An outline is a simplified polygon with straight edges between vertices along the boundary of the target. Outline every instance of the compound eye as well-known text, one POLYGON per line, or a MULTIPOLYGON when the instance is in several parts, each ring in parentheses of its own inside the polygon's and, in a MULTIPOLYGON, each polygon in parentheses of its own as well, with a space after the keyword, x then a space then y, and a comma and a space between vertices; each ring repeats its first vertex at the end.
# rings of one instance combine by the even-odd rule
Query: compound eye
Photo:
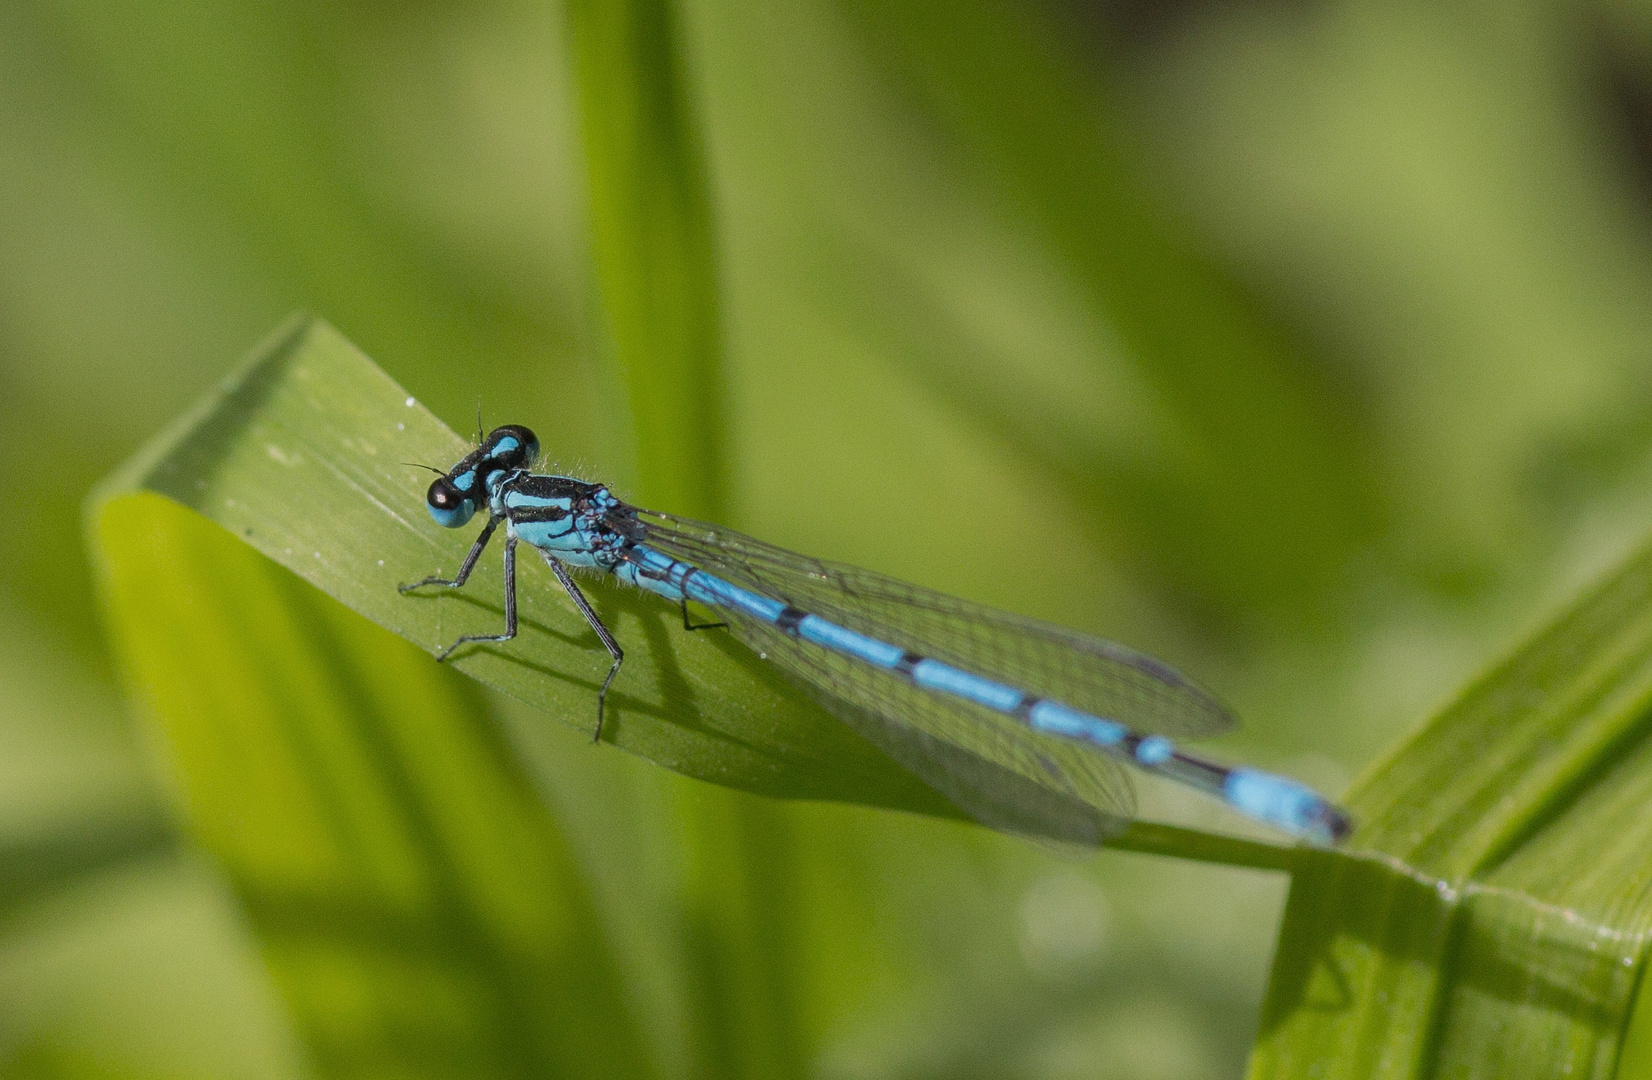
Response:
POLYGON ((427 500, 432 509, 447 511, 456 508, 457 503, 462 500, 446 477, 440 477, 430 484, 427 495, 427 500))
POLYGON ((538 455, 538 440, 530 430, 518 425, 508 425, 494 429, 484 442, 488 458, 504 469, 514 469, 528 467, 538 455))
POLYGON ((445 475, 433 481, 428 490, 427 503, 430 514, 437 523, 445 527, 454 528, 465 524, 474 513, 475 505, 471 499, 459 492, 445 475))

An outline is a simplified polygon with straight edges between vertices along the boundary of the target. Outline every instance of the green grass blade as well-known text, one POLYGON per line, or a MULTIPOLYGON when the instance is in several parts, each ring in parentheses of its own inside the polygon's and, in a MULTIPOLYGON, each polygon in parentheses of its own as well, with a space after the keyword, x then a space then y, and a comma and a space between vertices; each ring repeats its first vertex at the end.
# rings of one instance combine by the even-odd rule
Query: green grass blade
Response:
MULTIPOLYGON (((429 519, 422 502, 429 475, 402 462, 452 463, 467 450, 462 442, 328 326, 303 319, 281 332, 225 388, 111 480, 94 504, 102 515, 119 495, 150 491, 189 506, 362 615, 433 653, 460 634, 502 625, 502 586, 497 556, 484 558, 466 589, 401 595, 396 584, 457 567, 475 530, 444 531, 429 519)), ((675 610, 597 582, 588 591, 603 618, 627 643, 626 666, 611 695, 604 739, 685 774, 752 791, 789 797, 838 799, 956 816, 949 805, 813 704, 747 651, 718 634, 682 635, 675 610)), ((609 663, 600 645, 545 566, 532 557, 522 560, 521 635, 507 648, 479 648, 456 656, 453 666, 581 730, 595 727, 595 694, 609 663)))
POLYGON ((142 705, 161 731, 195 835, 224 869, 260 936, 265 957, 313 1062, 323 1075, 518 1076, 565 1068, 570 1075, 632 1077, 651 1072, 594 910, 571 851, 493 723, 475 684, 351 613, 192 511, 148 492, 104 503, 95 534, 115 636, 142 705))
POLYGON ((151 776, 116 695, 88 677, 84 663, 55 635, 5 609, 0 626, 0 853, 0 1011, 8 1018, 3 1057, 7 1077, 242 1077, 252 1080, 294 1080, 304 1074, 278 1004, 224 886, 188 849, 151 776))
POLYGON ((594 260, 611 353, 628 394, 637 464, 637 497, 661 508, 712 519, 722 511, 723 429, 717 290, 709 192, 673 6, 669 0, 574 0, 567 8, 588 168, 594 260))
POLYGON ((1321 854, 1302 863, 1294 880, 1252 1072, 1257 1077, 1613 1075, 1652 934, 1652 740, 1652 555, 1643 552, 1409 739, 1356 790, 1349 803, 1363 826, 1353 839, 1354 857, 1321 854))
MULTIPOLYGON (((674 0, 574 0, 567 8, 588 173, 593 253, 610 358, 629 399, 637 498, 656 506, 715 520, 723 516, 725 471, 718 286, 709 188, 674 0)), ((715 790, 677 806, 673 816, 682 833, 681 929, 693 1052, 702 1075, 728 1077, 802 1076, 806 1070, 794 1003, 799 981, 784 935, 793 846, 779 808, 715 790)))

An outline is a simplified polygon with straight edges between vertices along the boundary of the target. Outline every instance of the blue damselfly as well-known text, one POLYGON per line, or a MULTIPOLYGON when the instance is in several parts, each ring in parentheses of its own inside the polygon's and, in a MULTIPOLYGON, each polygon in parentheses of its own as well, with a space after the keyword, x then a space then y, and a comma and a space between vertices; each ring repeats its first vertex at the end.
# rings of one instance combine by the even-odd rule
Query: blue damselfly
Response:
POLYGON ((846 722, 980 821, 995 827, 1094 844, 1122 828, 1134 814, 1134 791, 1120 761, 1206 792, 1253 818, 1315 842, 1335 843, 1349 831, 1350 821, 1338 807, 1297 781, 1252 768, 1224 766, 1187 753, 1170 740, 1216 734, 1233 723, 1228 711, 1200 687, 1161 661, 1110 642, 1040 621, 1014 616, 858 568, 801 556, 726 529, 628 505, 599 484, 531 471, 540 446, 524 426, 503 426, 482 437, 479 447, 430 485, 426 505, 438 524, 457 529, 485 509, 488 520, 453 579, 435 576, 400 587, 463 586, 499 525, 504 524, 505 626, 501 634, 465 634, 437 655, 440 661, 464 644, 509 641, 517 632, 515 557, 519 540, 539 550, 612 659, 597 699, 595 737, 600 740, 608 693, 625 655, 570 575, 569 567, 600 571, 680 605, 685 630, 726 628, 846 722), (688 600, 717 612, 726 622, 693 624, 688 600))

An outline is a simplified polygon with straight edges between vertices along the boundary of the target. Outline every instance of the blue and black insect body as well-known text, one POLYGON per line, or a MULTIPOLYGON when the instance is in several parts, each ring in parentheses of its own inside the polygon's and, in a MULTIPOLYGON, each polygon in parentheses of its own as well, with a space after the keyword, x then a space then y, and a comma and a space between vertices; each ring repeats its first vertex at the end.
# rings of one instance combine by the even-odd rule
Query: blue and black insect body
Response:
POLYGON ((1035 620, 1014 616, 853 567, 807 558, 723 528, 627 505, 600 484, 532 472, 538 439, 525 427, 505 425, 486 435, 478 448, 430 485, 426 503, 437 523, 457 529, 485 507, 488 520, 453 579, 434 577, 400 587, 463 586, 498 526, 504 524, 505 627, 503 633, 460 637, 436 656, 441 661, 467 643, 506 642, 516 635, 515 554, 519 540, 537 548, 613 660, 597 698, 596 738, 600 739, 608 692, 623 663, 624 652, 574 582, 568 567, 601 571, 679 605, 686 630, 726 627, 847 723, 975 817, 994 827, 1095 844, 1123 828, 1134 815, 1134 791, 1119 762, 1201 789, 1255 819, 1312 841, 1333 844, 1349 833, 1350 820, 1338 807, 1297 781, 1255 769, 1217 765, 1182 751, 1172 739, 1213 735, 1232 725, 1232 716, 1214 698, 1168 665, 1123 646, 1035 620), (689 599, 720 614, 727 622, 696 625, 689 620, 689 599))

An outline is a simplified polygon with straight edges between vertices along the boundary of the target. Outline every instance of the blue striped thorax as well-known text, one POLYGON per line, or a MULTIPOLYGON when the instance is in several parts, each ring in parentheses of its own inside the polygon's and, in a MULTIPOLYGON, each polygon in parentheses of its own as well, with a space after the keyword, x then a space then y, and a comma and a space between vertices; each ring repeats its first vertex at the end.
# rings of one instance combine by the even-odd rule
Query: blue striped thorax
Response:
POLYGON ((609 515, 619 504, 605 487, 564 476, 521 473, 509 476, 501 483, 495 498, 495 513, 504 517, 513 536, 572 565, 612 570, 627 539, 614 528, 609 515))

